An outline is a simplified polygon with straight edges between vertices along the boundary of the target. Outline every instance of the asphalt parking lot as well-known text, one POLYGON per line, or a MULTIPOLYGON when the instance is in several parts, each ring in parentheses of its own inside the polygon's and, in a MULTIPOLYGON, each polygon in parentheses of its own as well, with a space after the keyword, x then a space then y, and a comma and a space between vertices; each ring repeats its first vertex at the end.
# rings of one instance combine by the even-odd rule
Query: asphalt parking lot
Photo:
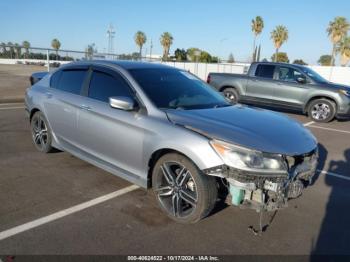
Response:
MULTIPOLYGON (((25 117, 23 104, 0 104, 0 254, 16 255, 21 254, 143 254, 155 255, 160 254, 265 254, 350 254, 350 121, 336 121, 326 124, 315 124, 303 115, 287 114, 307 126, 320 142, 320 158, 319 171, 313 185, 307 188, 299 199, 290 201, 290 206, 286 209, 279 211, 272 223, 261 236, 256 236, 247 229, 252 225, 257 226, 259 215, 253 211, 219 205, 209 217, 194 225, 181 225, 170 220, 159 210, 151 192, 131 186, 128 182, 105 172, 64 152, 45 154, 37 152, 32 144, 28 121, 25 117)), ((266 215, 265 222, 270 218, 266 215)))

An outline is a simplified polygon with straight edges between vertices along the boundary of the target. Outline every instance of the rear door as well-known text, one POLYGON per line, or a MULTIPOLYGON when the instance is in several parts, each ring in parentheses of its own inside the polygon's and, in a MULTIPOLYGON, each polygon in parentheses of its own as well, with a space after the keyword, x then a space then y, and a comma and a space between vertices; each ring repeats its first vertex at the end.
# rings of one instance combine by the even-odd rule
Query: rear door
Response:
POLYGON ((246 94, 248 100, 260 102, 268 102, 273 97, 274 91, 274 78, 276 66, 274 65, 263 64, 259 64, 256 69, 255 76, 250 77, 247 83, 246 94))
POLYGON ((123 76, 114 70, 100 66, 94 66, 86 96, 78 115, 79 144, 82 149, 89 154, 91 158, 101 163, 105 166, 109 166, 123 174, 135 179, 139 179, 143 165, 143 159, 144 121, 147 115, 133 111, 128 111, 112 108, 109 104, 109 97, 121 96, 133 98, 135 97, 134 91, 130 88, 129 84, 123 76))
POLYGON ((277 71, 277 77, 274 88, 274 100, 278 102, 278 103, 282 105, 294 107, 299 109, 303 107, 303 101, 307 94, 309 90, 310 86, 310 82, 307 77, 300 71, 294 68, 287 66, 278 66, 277 71), (297 78, 302 77, 306 79, 306 83, 298 83, 297 78))
POLYGON ((81 95, 82 88, 87 78, 88 66, 80 66, 76 67, 57 71, 51 78, 50 88, 46 94, 46 97, 44 105, 49 123, 55 137, 63 146, 71 148, 71 147, 76 145, 78 135, 77 132, 77 111, 83 99, 81 95))

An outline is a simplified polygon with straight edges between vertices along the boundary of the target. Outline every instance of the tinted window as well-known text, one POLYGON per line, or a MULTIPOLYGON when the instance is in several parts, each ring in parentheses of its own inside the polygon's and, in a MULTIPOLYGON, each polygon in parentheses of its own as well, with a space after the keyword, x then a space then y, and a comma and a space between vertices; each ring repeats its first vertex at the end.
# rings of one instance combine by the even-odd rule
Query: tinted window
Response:
POLYGON ((60 90, 68 92, 75 94, 80 94, 81 88, 86 75, 87 70, 65 70, 61 72, 61 75, 59 79, 57 88, 60 90))
POLYGON ((102 101, 107 102, 109 101, 109 97, 118 96, 124 96, 131 97, 132 95, 131 91, 128 85, 124 79, 120 76, 116 74, 114 76, 98 71, 94 71, 91 80, 89 90, 89 97, 102 101))
POLYGON ((298 71, 294 69, 286 67, 280 67, 279 70, 279 80, 290 82, 297 82, 297 78, 304 76, 298 71))
POLYGON ((228 106, 230 105, 221 94, 199 79, 187 72, 174 69, 166 69, 158 68, 156 69, 134 69, 130 70, 130 73, 139 84, 151 101, 159 108, 190 109, 210 108, 215 107, 228 106))
POLYGON ((61 73, 61 71, 58 71, 54 73, 51 77, 50 82, 50 86, 54 88, 58 88, 58 83, 61 73))
POLYGON ((271 65, 258 65, 256 71, 255 75, 259 77, 274 79, 273 78, 275 68, 275 66, 271 65))

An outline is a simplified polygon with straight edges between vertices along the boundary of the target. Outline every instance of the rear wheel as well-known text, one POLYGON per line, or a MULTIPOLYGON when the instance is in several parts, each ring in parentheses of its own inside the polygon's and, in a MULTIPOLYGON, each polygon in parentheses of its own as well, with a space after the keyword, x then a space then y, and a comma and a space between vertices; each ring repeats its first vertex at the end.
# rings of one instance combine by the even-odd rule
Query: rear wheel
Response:
POLYGON ((313 101, 309 104, 308 110, 308 114, 310 118, 316 122, 329 122, 333 120, 336 114, 336 107, 335 103, 327 99, 317 99, 313 101))
POLYGON ((223 91, 224 96, 228 99, 229 99, 231 103, 237 103, 239 100, 239 95, 237 91, 233 88, 225 88, 223 91))
POLYGON ((46 153, 50 152, 54 149, 51 145, 52 139, 52 135, 46 119, 42 112, 38 111, 32 116, 31 121, 31 127, 32 137, 35 147, 40 151, 46 153))
POLYGON ((164 212, 171 218, 176 221, 182 223, 194 223, 208 215, 215 205, 217 196, 216 178, 205 175, 187 158, 181 154, 173 153, 165 155, 158 160, 153 170, 152 177, 152 187, 159 205, 164 212))

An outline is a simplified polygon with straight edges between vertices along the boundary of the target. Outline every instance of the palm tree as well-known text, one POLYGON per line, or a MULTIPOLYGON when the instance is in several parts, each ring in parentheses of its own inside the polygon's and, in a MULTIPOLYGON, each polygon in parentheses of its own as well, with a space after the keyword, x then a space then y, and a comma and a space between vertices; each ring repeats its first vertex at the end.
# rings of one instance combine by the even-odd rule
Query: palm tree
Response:
POLYGON ((61 45, 60 41, 59 40, 55 38, 55 39, 52 40, 51 43, 52 48, 56 50, 56 60, 58 60, 58 50, 60 49, 61 45))
POLYGON ((350 37, 344 37, 339 43, 336 51, 340 53, 341 57, 341 64, 342 66, 346 66, 350 60, 350 37))
POLYGON ((30 45, 31 44, 27 41, 23 41, 22 44, 22 45, 25 50, 25 58, 28 58, 29 51, 30 45))
POLYGON ((334 66, 335 57, 336 53, 337 45, 343 38, 343 37, 347 35, 348 30, 350 29, 350 25, 346 19, 345 17, 337 17, 332 21, 330 22, 328 27, 327 30, 328 35, 333 44, 332 55, 331 65, 334 66))
POLYGON ((275 62, 277 62, 278 52, 280 48, 283 44, 285 42, 288 40, 288 31, 286 27, 282 25, 278 25, 271 33, 271 39, 273 40, 276 50, 274 58, 275 58, 275 62))
POLYGON ((141 60, 142 56, 142 48, 145 43, 146 43, 147 39, 147 38, 144 32, 140 31, 137 31, 134 37, 135 42, 136 44, 139 48, 139 57, 141 60))
POLYGON ((262 18, 263 17, 257 16, 256 18, 252 20, 251 27, 252 31, 254 34, 253 51, 252 59, 253 63, 255 60, 254 53, 255 55, 256 45, 256 40, 257 36, 261 33, 264 27, 264 22, 262 18))
POLYGON ((161 35, 160 40, 160 42, 163 48, 163 59, 166 60, 168 59, 169 49, 170 51, 170 46, 171 46, 173 42, 173 38, 171 34, 169 32, 165 32, 161 35))

